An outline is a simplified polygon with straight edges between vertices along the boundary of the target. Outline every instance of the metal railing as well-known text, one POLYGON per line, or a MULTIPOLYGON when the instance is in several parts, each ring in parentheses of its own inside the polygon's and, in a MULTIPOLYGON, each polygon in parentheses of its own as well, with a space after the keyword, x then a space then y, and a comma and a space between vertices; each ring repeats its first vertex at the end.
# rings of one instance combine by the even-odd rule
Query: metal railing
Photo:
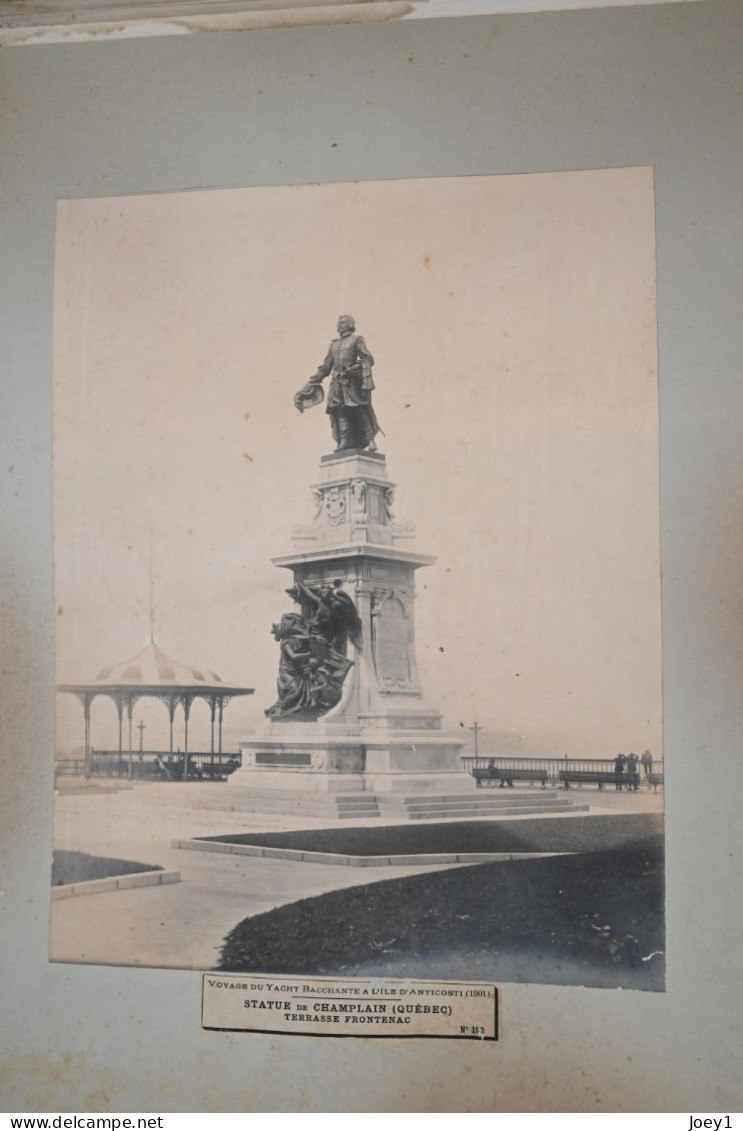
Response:
POLYGON ((168 752, 144 750, 129 751, 91 749, 89 770, 90 776, 117 777, 154 780, 223 780, 240 767, 242 757, 238 754, 190 751, 186 754, 182 751, 168 752))
MULTIPOLYGON (((503 771, 513 770, 538 773, 546 772, 550 783, 556 785, 560 783, 560 771, 591 773, 613 773, 615 768, 615 757, 601 758, 537 757, 511 757, 481 754, 476 757, 471 755, 462 755, 463 768, 472 775, 473 769, 484 769, 491 768, 503 771)), ((650 786, 654 778, 662 784, 664 772, 664 761, 654 759, 649 771, 652 777, 648 778, 641 763, 637 763, 641 782, 646 780, 650 786)))

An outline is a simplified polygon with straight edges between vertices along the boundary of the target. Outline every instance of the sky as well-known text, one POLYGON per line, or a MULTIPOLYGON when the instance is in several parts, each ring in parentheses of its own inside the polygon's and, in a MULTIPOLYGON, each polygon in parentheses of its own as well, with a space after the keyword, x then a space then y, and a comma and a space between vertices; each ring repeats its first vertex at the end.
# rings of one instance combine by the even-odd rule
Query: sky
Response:
MULTIPOLYGON (((351 313, 375 358, 375 402, 390 479, 397 484, 395 518, 417 525, 417 549, 438 559, 418 572, 416 639, 426 702, 442 711, 446 729, 466 730, 476 717, 498 750, 579 755, 662 749, 657 367, 653 182, 649 168, 546 174, 250 188, 59 202, 55 264, 55 585, 58 682, 84 682, 147 645, 149 634, 151 530, 156 642, 175 659, 212 668, 226 681, 255 688, 255 696, 231 703, 224 718, 227 747, 256 727, 275 696, 277 650, 269 626, 293 606, 284 592, 292 577, 270 560, 292 550, 291 526, 310 520, 319 458, 333 448, 323 408, 299 415, 291 399, 324 358, 339 314, 351 313)), ((82 711, 72 696, 59 695, 57 745, 63 751, 82 742, 82 711)), ((145 746, 167 748, 168 717, 163 705, 140 703, 133 716, 146 724, 145 746)), ((93 710, 93 744, 114 744, 117 713, 109 700, 97 700, 93 710)), ((194 706, 188 745, 208 749, 208 709, 194 706)))

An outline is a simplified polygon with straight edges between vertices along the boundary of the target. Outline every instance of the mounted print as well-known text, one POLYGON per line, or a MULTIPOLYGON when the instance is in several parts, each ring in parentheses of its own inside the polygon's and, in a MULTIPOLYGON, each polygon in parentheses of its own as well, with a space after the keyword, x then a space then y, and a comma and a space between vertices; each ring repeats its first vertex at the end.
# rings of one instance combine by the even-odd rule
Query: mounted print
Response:
POLYGON ((196 969, 224 973, 447 982, 526 982, 660 990, 664 989, 662 716, 653 170, 632 168, 582 172, 269 187, 69 201, 58 206, 55 308, 55 587, 58 688, 55 825, 50 954, 53 961, 196 969))

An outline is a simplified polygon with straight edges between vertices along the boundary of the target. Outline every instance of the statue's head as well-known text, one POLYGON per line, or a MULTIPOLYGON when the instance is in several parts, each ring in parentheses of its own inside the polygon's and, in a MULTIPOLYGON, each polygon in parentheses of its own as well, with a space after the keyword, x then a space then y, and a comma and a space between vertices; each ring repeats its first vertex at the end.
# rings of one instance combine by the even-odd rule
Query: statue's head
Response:
POLYGON ((303 621, 301 615, 297 613, 289 613, 283 615, 280 622, 272 625, 272 634, 276 640, 281 640, 304 631, 303 621))
POLYGON ((354 318, 349 315, 341 315, 338 320, 337 326, 338 332, 341 337, 345 337, 354 332, 356 327, 354 318))

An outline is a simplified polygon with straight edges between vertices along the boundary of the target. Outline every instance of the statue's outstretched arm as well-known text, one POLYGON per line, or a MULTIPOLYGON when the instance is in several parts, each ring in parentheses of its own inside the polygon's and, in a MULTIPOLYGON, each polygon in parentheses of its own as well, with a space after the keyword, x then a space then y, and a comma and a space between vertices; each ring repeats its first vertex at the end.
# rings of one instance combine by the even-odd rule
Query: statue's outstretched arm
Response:
POLYGON ((294 395, 294 405, 301 412, 322 402, 324 398, 324 392, 322 386, 323 379, 329 375, 333 368, 332 350, 329 348, 325 359, 316 372, 300 390, 294 395))
POLYGON ((334 362, 331 349, 329 346, 325 359, 318 368, 316 372, 310 379, 309 383, 314 384, 319 383, 330 374, 333 368, 334 362))
POLYGON ((315 608, 319 608, 322 602, 313 589, 307 586, 298 580, 295 585, 296 590, 300 599, 315 608))

